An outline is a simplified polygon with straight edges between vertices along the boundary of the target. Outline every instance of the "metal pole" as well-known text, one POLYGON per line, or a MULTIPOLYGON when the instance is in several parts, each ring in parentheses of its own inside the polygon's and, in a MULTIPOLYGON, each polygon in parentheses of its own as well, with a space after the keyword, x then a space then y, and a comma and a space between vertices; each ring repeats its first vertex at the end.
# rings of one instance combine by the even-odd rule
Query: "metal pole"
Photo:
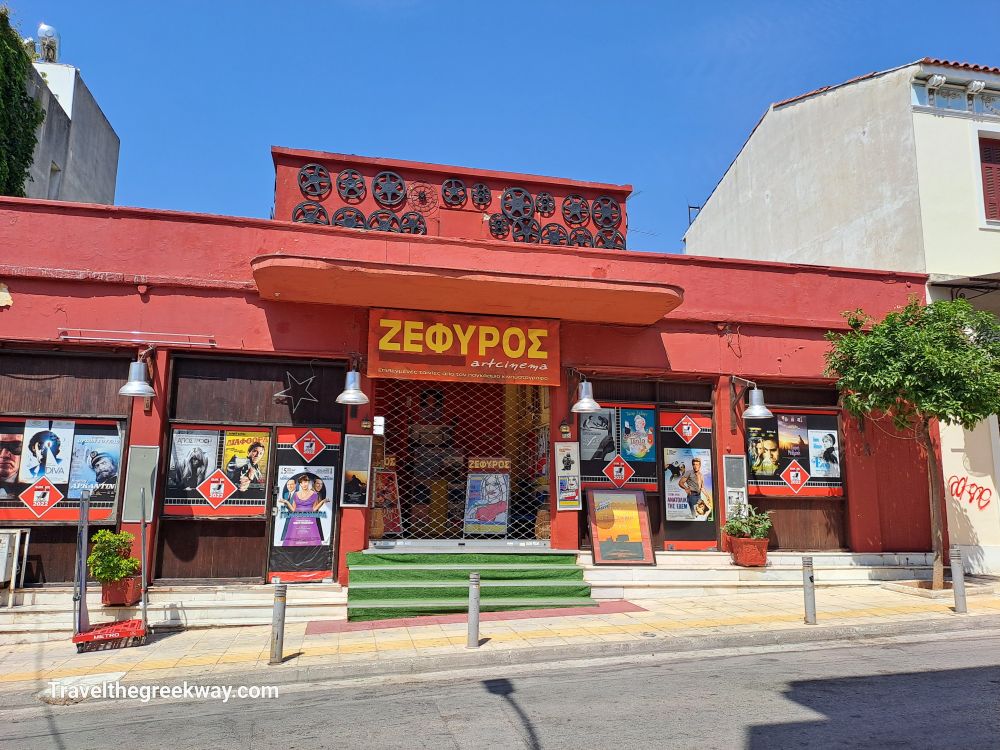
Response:
POLYGON ((955 613, 960 614, 967 613, 967 609, 966 594, 964 576, 964 570, 960 547, 956 545, 951 548, 950 561, 952 581, 955 605, 955 613))
POLYGON ((802 561, 803 586, 804 596, 805 618, 803 622, 814 625, 817 623, 815 597, 815 586, 813 564, 813 558, 810 556, 803 556, 802 561))
POLYGON ((476 572, 471 572, 469 578, 468 630, 467 648, 478 648, 480 644, 479 631, 480 609, 480 573, 476 572))
POLYGON ((269 663, 271 665, 281 664, 283 660, 283 641, 287 593, 287 584, 276 584, 275 589, 271 641, 271 649, 269 663))
POLYGON ((86 598, 87 594, 87 536, 89 513, 90 491, 85 489, 81 494, 80 503, 80 512, 77 527, 77 539, 76 562, 74 574, 74 634, 79 634, 90 629, 86 598))
POLYGON ((141 586, 141 611, 142 623, 144 630, 148 629, 147 606, 147 584, 148 580, 146 543, 147 539, 146 501, 144 488, 140 488, 140 501, 141 519, 140 523, 141 551, 141 573, 142 577, 141 586))

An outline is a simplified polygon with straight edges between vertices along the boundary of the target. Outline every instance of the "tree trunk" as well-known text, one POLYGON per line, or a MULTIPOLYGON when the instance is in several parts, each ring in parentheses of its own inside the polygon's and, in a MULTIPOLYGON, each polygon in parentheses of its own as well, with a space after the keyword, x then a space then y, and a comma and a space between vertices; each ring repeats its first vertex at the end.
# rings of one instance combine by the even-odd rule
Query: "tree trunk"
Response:
POLYGON ((928 468, 931 528, 933 556, 932 589, 939 590, 944 588, 943 539, 943 526, 941 508, 942 500, 941 485, 942 487, 941 468, 937 460, 931 438, 929 420, 923 420, 918 429, 920 441, 925 448, 928 468))

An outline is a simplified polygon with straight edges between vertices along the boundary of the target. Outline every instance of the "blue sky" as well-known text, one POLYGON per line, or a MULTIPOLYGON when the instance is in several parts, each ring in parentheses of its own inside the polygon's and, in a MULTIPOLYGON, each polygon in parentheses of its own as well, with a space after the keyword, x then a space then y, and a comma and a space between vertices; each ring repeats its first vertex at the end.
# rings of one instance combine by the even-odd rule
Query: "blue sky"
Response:
POLYGON ((770 102, 926 56, 1000 65, 1000 50, 986 29, 1000 27, 1000 3, 863 2, 532 2, 397 0, 150 2, 8 0, 23 34, 32 35, 40 20, 55 26, 63 37, 62 61, 77 66, 122 140, 117 195, 118 204, 259 217, 269 216, 273 195, 271 144, 631 184, 636 191, 629 203, 629 245, 636 250, 678 251, 687 222, 687 204, 702 204, 770 102))

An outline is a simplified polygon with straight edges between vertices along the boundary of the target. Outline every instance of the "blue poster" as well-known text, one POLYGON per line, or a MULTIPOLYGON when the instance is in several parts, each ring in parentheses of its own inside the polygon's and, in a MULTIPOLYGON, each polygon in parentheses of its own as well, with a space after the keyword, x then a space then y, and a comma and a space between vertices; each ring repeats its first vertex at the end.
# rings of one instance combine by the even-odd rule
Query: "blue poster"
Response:
POLYGON ((79 499, 83 490, 89 490, 94 498, 114 498, 116 494, 121 451, 119 435, 82 434, 78 432, 74 438, 67 496, 71 499, 79 499))
POLYGON ((492 535, 507 535, 507 530, 510 489, 510 475, 506 473, 469 473, 467 480, 467 489, 464 522, 464 534, 469 535, 487 534, 492 535))
POLYGON ((620 413, 620 438, 621 444, 620 453, 627 462, 656 462, 656 456, 654 448, 655 411, 651 409, 639 409, 621 408, 620 413))

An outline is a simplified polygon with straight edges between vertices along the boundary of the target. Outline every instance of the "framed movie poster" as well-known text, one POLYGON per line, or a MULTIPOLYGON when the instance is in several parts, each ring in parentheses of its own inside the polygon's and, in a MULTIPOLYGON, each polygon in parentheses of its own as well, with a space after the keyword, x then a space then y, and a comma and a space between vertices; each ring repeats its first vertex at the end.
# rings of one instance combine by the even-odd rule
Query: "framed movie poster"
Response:
POLYGON ((463 535, 507 535, 510 497, 510 475, 511 463, 509 459, 503 458, 496 459, 470 458, 468 462, 469 470, 467 475, 466 500, 463 524, 463 535))
POLYGON ((553 457, 557 487, 557 511, 576 510, 582 510, 582 495, 580 469, 580 447, 578 442, 557 442, 554 445, 553 457))
POLYGON ((594 565, 655 565, 655 555, 653 550, 645 492, 641 490, 611 489, 587 489, 587 500, 594 561, 594 565))
POLYGON ((580 416, 580 451, 581 479, 584 484, 592 485, 599 484, 656 491, 658 487, 657 425, 656 411, 651 404, 616 403, 604 405, 600 411, 580 416))
POLYGON ((374 469, 373 509, 371 529, 373 538, 382 538, 402 533, 402 522, 397 473, 393 470, 383 469, 374 469))
POLYGON ((747 447, 748 489, 749 495, 768 496, 830 497, 843 495, 843 486, 838 418, 835 413, 806 409, 785 409, 775 412, 772 419, 748 421, 746 431, 747 447))
POLYGON ((368 507, 368 491, 371 467, 372 443, 373 439, 371 435, 345 435, 344 440, 344 479, 341 490, 340 505, 344 507, 368 507))
POLYGON ((332 578, 332 544, 335 533, 337 476, 340 460, 341 434, 325 428, 281 427, 277 429, 275 455, 276 463, 273 520, 268 568, 270 581, 312 581, 332 578))
POLYGON ((713 464, 712 425, 711 416, 706 414, 660 411, 661 438, 663 449, 665 521, 670 522, 710 522, 715 519, 716 507, 716 491, 713 464))

